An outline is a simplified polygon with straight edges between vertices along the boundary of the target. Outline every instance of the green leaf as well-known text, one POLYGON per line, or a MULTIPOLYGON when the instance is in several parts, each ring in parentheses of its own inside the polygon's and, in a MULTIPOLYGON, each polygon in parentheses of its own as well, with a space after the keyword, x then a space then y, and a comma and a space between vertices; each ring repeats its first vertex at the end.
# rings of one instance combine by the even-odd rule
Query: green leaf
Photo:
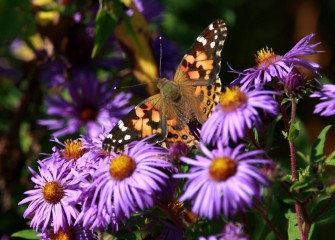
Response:
POLYGON ((39 234, 35 231, 30 229, 26 229, 28 230, 23 230, 16 232, 11 235, 11 237, 15 237, 23 239, 38 239, 40 238, 35 235, 39 234))
POLYGON ((310 230, 308 238, 308 240, 316 240, 317 238, 316 230, 315 225, 316 224, 312 224, 310 230))
POLYGON ((316 204, 314 208, 312 209, 311 214, 312 218, 315 218, 317 214, 318 215, 320 216, 316 219, 315 223, 320 223, 326 221, 332 220, 332 222, 335 218, 335 202, 334 198, 329 204, 329 198, 325 199, 316 204), (319 214, 321 210, 323 214, 319 215, 319 214), (323 208, 327 207, 326 208, 326 209, 323 208), (323 209, 325 210, 322 210, 323 209))
POLYGON ((300 128, 300 123, 298 122, 296 122, 292 124, 291 123, 290 128, 288 138, 289 141, 293 141, 299 136, 300 128))
POLYGON ((293 183, 291 187, 290 186, 290 191, 299 190, 304 189, 305 192, 310 191, 314 191, 316 190, 313 184, 315 182, 313 176, 310 171, 310 166, 308 166, 304 169, 299 171, 299 180, 293 183))
POLYGON ((123 13, 120 9, 120 2, 118 1, 113 1, 113 9, 109 10, 106 9, 101 7, 98 12, 96 16, 95 22, 94 41, 94 45, 92 53, 92 57, 96 57, 97 53, 102 47, 106 42, 113 32, 118 22, 120 17, 123 13))
POLYGON ((0 43, 5 43, 7 44, 19 35, 23 34, 24 35, 29 35, 35 31, 35 22, 31 2, 28 0, 12 0, 10 1, 0 1, 0 43))
POLYGON ((311 159, 312 163, 314 163, 320 161, 324 156, 324 148, 326 137, 326 135, 329 130, 331 126, 332 125, 328 125, 322 130, 317 139, 314 143, 312 148, 311 155, 311 159))
POLYGON ((298 228, 297 217, 295 213, 291 212, 291 210, 290 209, 286 215, 286 216, 288 220, 288 234, 289 240, 293 240, 300 239, 299 230, 298 228))
POLYGON ((325 162, 327 166, 328 165, 335 166, 335 151, 334 151, 326 158, 325 162))

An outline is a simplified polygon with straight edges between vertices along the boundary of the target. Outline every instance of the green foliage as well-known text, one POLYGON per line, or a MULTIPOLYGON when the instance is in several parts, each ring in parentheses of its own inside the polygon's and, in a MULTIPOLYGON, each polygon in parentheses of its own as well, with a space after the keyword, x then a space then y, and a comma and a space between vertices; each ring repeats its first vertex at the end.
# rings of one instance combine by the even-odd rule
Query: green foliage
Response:
POLYGON ((289 240, 293 240, 300 239, 300 235, 299 234, 297 218, 295 213, 290 210, 289 210, 286 215, 286 217, 288 220, 288 238, 289 240))
POLYGON ((35 31, 34 16, 30 13, 32 12, 31 1, 27 0, 9 0, 11 1, 2 0, 0 3, 0 44, 8 44, 18 35, 22 34, 26 36, 30 34, 35 31))
POLYGON ((110 9, 106 6, 105 5, 101 6, 96 16, 95 22, 94 37, 94 47, 92 53, 92 57, 96 56, 98 52, 103 46, 109 38, 113 32, 120 18, 123 14, 121 1, 117 0, 113 0, 110 9))
POLYGON ((311 153, 311 163, 319 163, 319 162, 324 160, 324 148, 326 140, 326 135, 329 130, 332 127, 329 125, 324 128, 319 135, 316 141, 314 142, 311 153))
POLYGON ((292 124, 291 123, 288 137, 289 142, 290 141, 295 141, 298 136, 299 136, 300 130, 300 123, 298 122, 296 122, 292 124))
POLYGON ((16 232, 11 235, 11 237, 15 238, 26 239, 41 239, 35 235, 39 234, 36 231, 29 229, 26 230, 23 230, 16 232))

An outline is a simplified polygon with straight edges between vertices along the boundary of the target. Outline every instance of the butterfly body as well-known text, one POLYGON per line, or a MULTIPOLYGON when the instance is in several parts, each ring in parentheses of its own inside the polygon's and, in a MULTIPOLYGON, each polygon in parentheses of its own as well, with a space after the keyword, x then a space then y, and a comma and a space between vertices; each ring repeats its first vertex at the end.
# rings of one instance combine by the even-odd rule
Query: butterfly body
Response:
POLYGON ((226 28, 223 20, 216 20, 208 26, 198 38, 189 51, 183 58, 176 71, 173 80, 162 78, 157 78, 157 86, 160 92, 150 97, 139 104, 124 118, 120 120, 107 136, 103 143, 103 148, 107 151, 120 151, 132 141, 152 136, 148 141, 162 144, 168 146, 173 143, 180 141, 184 142, 189 146, 193 146, 197 144, 197 137, 190 127, 190 124, 200 125, 204 123, 218 102, 221 89, 221 83, 219 75, 221 59, 220 55, 226 35, 226 28))

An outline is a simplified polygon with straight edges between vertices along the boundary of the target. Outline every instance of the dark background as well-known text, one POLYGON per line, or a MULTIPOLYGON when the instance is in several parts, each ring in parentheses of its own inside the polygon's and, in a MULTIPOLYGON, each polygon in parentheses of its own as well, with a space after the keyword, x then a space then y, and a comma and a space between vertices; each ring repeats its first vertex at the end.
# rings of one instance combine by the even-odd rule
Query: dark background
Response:
MULTIPOLYGON (((278 54, 282 55, 292 48, 299 39, 311 33, 315 33, 314 42, 322 42, 318 49, 325 51, 319 55, 308 56, 308 59, 319 63, 322 67, 323 83, 335 82, 335 62, 334 58, 335 42, 335 1, 328 0, 221 0, 201 1, 197 0, 161 0, 162 4, 166 7, 160 27, 169 39, 185 50, 193 43, 197 35, 212 21, 219 18, 225 19, 228 29, 228 34, 222 55, 222 67, 221 76, 224 84, 228 85, 237 75, 228 72, 227 63, 235 69, 240 70, 254 66, 255 52, 267 46, 272 48, 278 54)), ((26 106, 27 110, 20 115, 15 107, 9 112, 5 105, 10 101, 17 101, 16 107, 22 102, 20 89, 8 88, 4 79, 0 77, 0 152, 1 156, 0 173, 0 190, 1 194, 0 215, 0 235, 7 235, 19 230, 28 228, 22 216, 25 206, 16 206, 23 197, 23 193, 27 188, 27 178, 28 174, 26 166, 38 158, 39 152, 50 152, 49 145, 38 142, 34 142, 36 151, 27 154, 7 148, 7 143, 22 137, 22 132, 18 131, 26 122, 19 120, 29 114, 30 106, 26 106), (11 121, 17 121, 17 130, 12 132, 8 126, 11 121)), ((33 31, 35 23, 32 10, 29 6, 29 1, 23 0, 16 0, 10 1, 0 0, 0 56, 9 57, 8 52, 9 43, 17 36, 23 36, 33 31)), ((300 100, 298 106, 298 117, 303 123, 305 143, 310 143, 314 140, 325 125, 334 123, 334 118, 322 118, 312 114, 316 100, 306 98, 300 100)), ((320 239, 327 239, 328 234, 333 232, 331 227, 333 223, 325 223, 318 232, 320 239)), ((335 128, 328 135, 326 151, 328 154, 335 149, 335 128)), ((17 72, 23 71, 20 64, 15 64, 17 72)), ((46 134, 40 139, 49 139, 46 134)), ((33 127, 39 127, 32 123, 33 127)), ((302 149, 307 146, 300 146, 302 149)))

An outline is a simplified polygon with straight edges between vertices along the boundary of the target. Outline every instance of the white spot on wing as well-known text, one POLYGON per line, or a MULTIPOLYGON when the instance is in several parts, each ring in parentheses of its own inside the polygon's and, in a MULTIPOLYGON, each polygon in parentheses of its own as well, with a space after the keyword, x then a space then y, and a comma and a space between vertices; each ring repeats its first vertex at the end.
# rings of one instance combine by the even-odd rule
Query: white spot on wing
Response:
POLYGON ((197 39, 198 42, 202 43, 203 46, 205 46, 207 42, 207 41, 203 36, 199 36, 197 39))
POLYGON ((122 132, 126 131, 128 128, 124 126, 124 125, 123 121, 120 121, 118 125, 118 126, 122 132))
POLYGON ((210 43, 210 47, 213 48, 215 47, 215 42, 214 41, 210 43))
POLYGON ((122 143, 122 141, 124 140, 120 139, 119 138, 118 143, 122 143))
POLYGON ((214 28, 213 24, 210 24, 209 26, 209 30, 213 30, 214 28))
POLYGON ((130 140, 131 138, 131 136, 129 135, 125 135, 124 140, 130 140))
POLYGON ((112 134, 108 134, 106 137, 106 138, 111 139, 113 138, 113 135, 112 134))

